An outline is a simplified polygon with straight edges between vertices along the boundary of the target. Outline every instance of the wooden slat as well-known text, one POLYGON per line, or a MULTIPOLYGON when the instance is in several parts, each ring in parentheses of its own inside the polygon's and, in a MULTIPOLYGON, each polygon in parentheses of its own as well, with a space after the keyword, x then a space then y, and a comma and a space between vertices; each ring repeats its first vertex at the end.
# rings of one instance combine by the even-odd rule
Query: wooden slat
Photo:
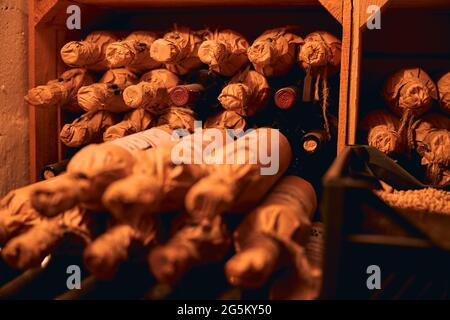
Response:
POLYGON ((129 0, 125 1, 121 0, 77 0, 78 3, 90 4, 98 6, 121 7, 199 7, 226 6, 256 7, 257 6, 263 7, 264 6, 294 6, 315 5, 319 4, 318 0, 260 0, 256 1, 240 0, 129 0))
POLYGON ((342 28, 343 32, 342 37, 342 46, 341 61, 340 82, 339 104, 338 125, 337 150, 337 155, 341 154, 345 147, 347 134, 347 111, 349 103, 348 89, 349 83, 350 60, 352 40, 351 37, 352 13, 352 0, 343 0, 343 5, 342 28))
POLYGON ((342 24, 342 22, 343 0, 319 0, 319 1, 329 12, 338 22, 342 24))
POLYGON ((371 5, 375 5, 379 7, 382 12, 385 9, 386 5, 389 1, 390 0, 358 0, 359 10, 359 24, 360 28, 365 29, 367 25, 366 23, 368 18, 371 16, 367 12, 367 8, 371 5))
MULTIPOLYGON (((56 66, 58 76, 64 72, 67 68, 67 67, 60 58, 60 49, 66 42, 66 31, 60 30, 56 31, 56 39, 55 56, 54 54, 56 66)), ((61 141, 59 138, 59 133, 64 125, 65 124, 64 115, 64 110, 58 107, 57 111, 58 115, 57 114, 58 119, 57 130, 56 135, 57 133, 58 153, 58 162, 66 158, 67 148, 61 141)))
POLYGON ((361 59, 361 40, 362 32, 360 27, 361 15, 361 1, 353 1, 351 36, 351 45, 350 68, 350 77, 348 90, 349 100, 347 134, 347 145, 355 144, 356 138, 356 132, 358 120, 359 106, 360 71, 361 59))
MULTIPOLYGON (((39 109, 29 105, 30 159, 30 179, 36 182, 39 178, 39 171, 45 165, 57 161, 57 139, 56 135, 57 129, 57 109, 39 109)), ((55 61, 56 41, 56 34, 54 29, 43 26, 36 30, 35 27, 35 5, 38 1, 31 0, 29 3, 29 23, 28 28, 29 40, 29 79, 28 83, 30 88, 40 84, 45 84, 48 80, 56 77, 57 73, 55 61)))

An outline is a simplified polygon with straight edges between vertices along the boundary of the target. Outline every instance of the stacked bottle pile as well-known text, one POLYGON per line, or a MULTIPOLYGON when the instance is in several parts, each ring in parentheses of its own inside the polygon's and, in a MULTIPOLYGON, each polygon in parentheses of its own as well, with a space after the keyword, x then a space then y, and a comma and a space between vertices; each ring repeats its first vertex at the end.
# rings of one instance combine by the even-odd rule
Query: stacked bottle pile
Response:
POLYGON ((157 32, 137 31, 120 40, 111 32, 95 31, 81 41, 67 43, 61 50, 61 58, 70 68, 60 78, 30 90, 25 100, 39 108, 57 108, 80 113, 80 117, 63 127, 59 138, 68 146, 84 146, 68 163, 65 173, 50 165, 46 170, 57 177, 11 192, 1 201, 0 230, 1 256, 11 266, 23 269, 39 265, 46 255, 56 253, 63 243, 75 240, 88 270, 99 279, 112 279, 125 260, 145 257, 152 273, 158 281, 174 285, 193 267, 224 260, 232 246, 234 254, 225 264, 224 271, 231 285, 251 288, 265 286, 280 269, 291 275, 290 290, 280 290, 280 284, 273 283, 272 298, 315 298, 320 285, 320 267, 309 261, 304 249, 317 203, 315 187, 304 179, 290 174, 299 150, 305 154, 317 154, 334 137, 333 118, 329 113, 330 95, 329 77, 338 72, 340 60, 340 42, 328 32, 315 32, 301 39, 290 27, 265 31, 252 44, 241 34, 232 30, 191 30, 185 27, 175 27, 161 36, 157 32), (264 165, 259 162, 217 162, 215 158, 199 163, 173 160, 181 142, 194 158, 197 152, 191 143, 198 133, 195 120, 202 120, 202 128, 216 128, 224 139, 219 154, 226 157, 250 159, 261 152, 278 153, 277 169, 273 174, 261 175, 264 165), (265 139, 277 136, 277 150, 262 150, 265 139), (231 135, 226 129, 244 130, 249 128, 257 129, 244 135, 231 135), (312 106, 319 111, 304 119, 297 118, 312 106), (231 215, 239 218, 237 229, 228 224, 226 217, 231 215), (171 212, 178 214, 168 222, 161 218, 171 212), (253 134, 256 144, 240 143, 253 134), (184 131, 184 137, 173 140, 174 132, 184 131))

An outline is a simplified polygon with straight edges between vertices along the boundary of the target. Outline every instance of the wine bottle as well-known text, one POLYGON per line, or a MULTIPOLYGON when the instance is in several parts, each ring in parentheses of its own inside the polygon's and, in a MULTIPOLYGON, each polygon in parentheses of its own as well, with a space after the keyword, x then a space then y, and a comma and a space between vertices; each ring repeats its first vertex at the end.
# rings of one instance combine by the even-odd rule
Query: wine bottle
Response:
POLYGON ((85 110, 88 111, 104 110, 117 113, 132 110, 124 101, 122 94, 125 89, 130 86, 137 83, 138 79, 132 72, 124 68, 119 68, 117 69, 111 69, 105 73, 99 83, 95 83, 90 85, 81 87, 78 92, 77 96, 80 107, 85 110))
POLYGON ((170 90, 169 95, 172 103, 180 107, 184 107, 191 106, 199 101, 205 92, 205 88, 201 84, 195 83, 194 84, 180 85, 175 87, 170 90))
POLYGON ((150 31, 135 31, 130 34, 123 40, 109 44, 106 50, 106 57, 109 63, 112 68, 125 67, 135 73, 141 73, 159 67, 161 64, 150 57, 150 46, 157 38, 157 33, 150 31))
POLYGON ((299 89, 297 86, 291 85, 293 86, 284 87, 277 90, 274 96, 274 101, 276 106, 279 108, 284 110, 292 108, 299 100, 299 89))
POLYGON ((329 140, 326 131, 322 130, 312 130, 305 134, 301 139, 301 147, 302 151, 308 154, 317 154, 321 152, 325 147, 329 140))
POLYGON ((85 208, 99 211, 104 210, 101 199, 105 190, 112 182, 125 177, 130 174, 137 159, 136 151, 155 147, 174 142, 171 129, 166 131, 160 128, 151 128, 151 129, 105 143, 88 145, 76 153, 71 159, 67 166, 67 173, 50 180, 52 184, 37 184, 31 193, 30 200, 34 209, 46 216, 53 216, 70 209, 78 205, 85 208))
MULTIPOLYGON (((317 207, 317 198, 315 190, 309 182, 296 176, 288 176, 281 179, 274 187, 261 204, 249 213, 245 217, 234 232, 235 255, 226 263, 225 273, 230 284, 251 288, 263 286, 274 272, 288 263, 295 267, 300 267, 295 256, 286 255, 287 252, 299 254, 304 253, 301 249, 305 244, 308 237, 311 225, 311 218, 317 207), (289 261, 282 257, 288 257, 289 261)), ((298 270, 304 272, 307 270, 298 270)))
POLYGON ((78 104, 77 99, 77 93, 80 87, 89 85, 94 83, 94 78, 86 69, 80 68, 74 68, 65 72, 57 79, 49 81, 46 85, 41 85, 34 88, 30 89, 25 97, 26 102, 37 107, 60 107, 68 111, 75 112, 83 111, 78 104))
POLYGON ((44 166, 42 170, 41 171, 41 177, 43 180, 47 180, 59 175, 64 172, 66 171, 67 165, 69 161, 69 159, 65 159, 55 163, 44 166))
POLYGON ((99 72, 108 70, 109 66, 109 63, 106 58, 106 50, 108 45, 118 40, 114 34, 108 31, 94 31, 87 36, 83 41, 72 41, 64 45, 61 50, 61 57, 64 63, 72 67, 80 67, 99 72))
POLYGON ((184 75, 200 67, 202 64, 198 56, 198 49, 203 40, 201 36, 200 32, 196 32, 186 27, 179 27, 175 26, 174 30, 167 33, 161 38, 153 42, 150 49, 150 55, 152 59, 161 63, 164 63, 167 69, 178 75, 184 75))

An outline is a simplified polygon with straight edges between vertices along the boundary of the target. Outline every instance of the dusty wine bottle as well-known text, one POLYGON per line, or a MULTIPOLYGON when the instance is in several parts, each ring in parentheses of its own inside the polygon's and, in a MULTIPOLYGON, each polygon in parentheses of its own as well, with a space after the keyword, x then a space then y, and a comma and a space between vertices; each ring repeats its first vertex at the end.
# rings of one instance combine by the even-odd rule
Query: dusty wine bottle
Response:
POLYGON ((44 166, 41 172, 41 177, 43 180, 47 180, 56 176, 66 171, 67 165, 70 159, 64 159, 64 160, 51 164, 44 166))

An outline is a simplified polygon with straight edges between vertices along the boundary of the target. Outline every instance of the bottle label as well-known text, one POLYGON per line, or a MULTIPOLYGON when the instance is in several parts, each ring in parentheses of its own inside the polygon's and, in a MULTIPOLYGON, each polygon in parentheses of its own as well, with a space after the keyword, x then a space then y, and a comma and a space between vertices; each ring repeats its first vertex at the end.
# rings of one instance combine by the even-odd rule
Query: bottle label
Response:
POLYGON ((322 266, 324 247, 324 226, 322 222, 316 220, 312 225, 310 237, 305 249, 306 249, 306 254, 311 264, 318 266, 322 266))
POLYGON ((156 127, 150 129, 127 136, 106 143, 110 143, 118 145, 130 151, 143 150, 163 145, 168 144, 174 141, 173 135, 166 131, 156 127))

